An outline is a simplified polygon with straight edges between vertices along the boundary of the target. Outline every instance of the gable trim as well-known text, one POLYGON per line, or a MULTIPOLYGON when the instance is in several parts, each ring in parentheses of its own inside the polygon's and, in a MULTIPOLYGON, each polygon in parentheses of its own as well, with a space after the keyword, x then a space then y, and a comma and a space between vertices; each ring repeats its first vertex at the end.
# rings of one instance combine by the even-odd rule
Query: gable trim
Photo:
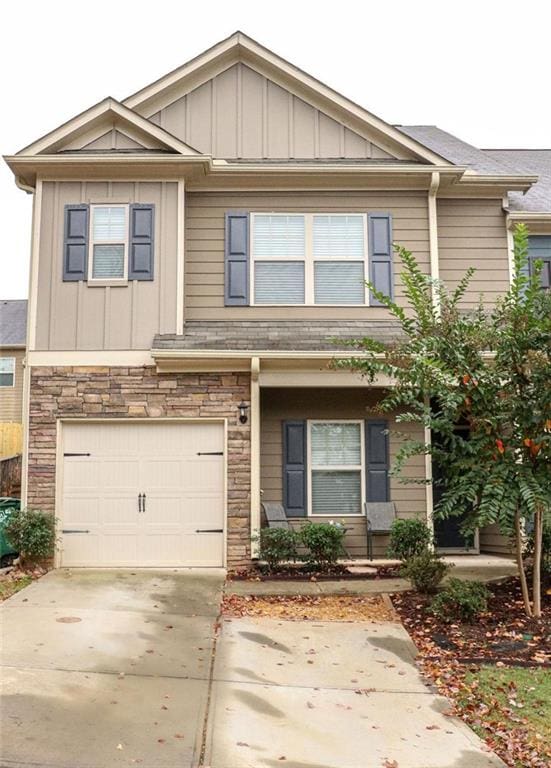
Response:
MULTIPOLYGON (((107 98, 76 116, 36 141, 19 151, 16 155, 36 155, 44 153, 54 153, 68 141, 70 146, 71 137, 77 138, 94 130, 94 123, 108 117, 112 116, 114 120, 127 124, 156 140, 165 147, 181 155, 188 156, 197 156, 201 154, 196 150, 175 137, 165 130, 111 97, 107 98)), ((101 132, 105 134, 105 120, 103 120, 101 132)))
POLYGON ((392 153, 396 146, 403 148, 415 156, 431 164, 453 166, 450 162, 363 108, 245 35, 238 31, 180 67, 124 100, 125 105, 140 112, 148 117, 239 61, 249 66, 319 109, 361 135, 362 131, 375 132, 381 148, 392 153), (184 85, 184 90, 175 95, 175 88, 184 85), (188 92, 185 80, 190 83, 188 92))

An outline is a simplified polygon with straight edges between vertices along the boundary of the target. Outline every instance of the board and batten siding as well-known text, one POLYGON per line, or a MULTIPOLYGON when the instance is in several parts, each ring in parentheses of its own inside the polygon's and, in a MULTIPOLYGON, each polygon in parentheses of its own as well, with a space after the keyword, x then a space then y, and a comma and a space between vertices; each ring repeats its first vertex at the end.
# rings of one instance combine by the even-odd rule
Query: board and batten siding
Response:
MULTIPOLYGON (((376 418, 368 409, 376 404, 377 394, 375 390, 366 387, 358 390, 316 389, 261 389, 261 485, 263 501, 282 503, 283 493, 282 467, 283 449, 282 424, 285 419, 357 419, 376 418)), ((403 518, 419 517, 426 520, 426 488, 422 484, 401 484, 397 477, 391 476, 391 500, 396 503, 397 516, 403 518)), ((344 520, 348 529, 345 544, 350 556, 366 557, 366 530, 365 517, 344 517, 335 509, 334 521, 344 520)), ((408 476, 420 479, 425 478, 425 465, 423 456, 412 457, 408 464, 408 476)), ((389 417, 391 465, 401 440, 392 430, 397 428, 393 420, 389 417)), ((374 553, 378 556, 384 556, 388 543, 388 536, 374 536, 374 553)), ((413 424, 399 424, 399 430, 418 439, 423 439, 422 429, 413 424)), ((313 516, 315 517, 291 519, 294 526, 301 526, 306 519, 326 523, 331 516, 313 516)))
MULTIPOLYGON (((281 159, 298 158, 392 158, 390 154, 365 137, 355 132, 244 64, 238 62, 150 116, 150 120, 199 151, 220 158, 277 158, 281 159)), ((404 152, 394 156, 404 159, 410 156, 404 152)))
MULTIPOLYGON (((389 313, 383 308, 311 306, 281 307, 224 307, 224 214, 230 210, 280 212, 348 213, 389 212, 393 218, 393 239, 413 252, 424 270, 429 274, 430 264, 427 195, 423 192, 375 192, 225 192, 187 192, 186 197, 185 318, 194 320, 293 319, 369 319, 386 319, 389 313)), ((395 296, 398 303, 404 306, 403 293, 399 278, 400 262, 394 258, 395 296)))
POLYGON ((23 383, 24 370, 23 363, 25 356, 25 350, 18 348, 2 347, 0 350, 0 357, 15 358, 15 379, 13 387, 0 387, 0 422, 13 422, 20 423, 22 419, 23 383))
POLYGON ((40 238, 36 340, 36 350, 117 350, 150 349, 155 333, 174 333, 176 329, 177 227, 177 184, 172 182, 57 182, 43 182, 43 190, 40 238), (85 282, 66 282, 62 281, 63 263, 64 205, 77 203, 153 203, 155 207, 155 228, 154 281, 131 281, 119 286, 93 286, 85 282))
POLYGON ((505 215, 502 209, 502 201, 497 199, 438 199, 438 234, 440 269, 440 278, 451 288, 455 288, 469 267, 475 267, 476 271, 472 278, 462 305, 470 307, 478 306, 480 295, 484 294, 484 303, 488 306, 493 305, 498 297, 507 291, 510 279, 505 215))

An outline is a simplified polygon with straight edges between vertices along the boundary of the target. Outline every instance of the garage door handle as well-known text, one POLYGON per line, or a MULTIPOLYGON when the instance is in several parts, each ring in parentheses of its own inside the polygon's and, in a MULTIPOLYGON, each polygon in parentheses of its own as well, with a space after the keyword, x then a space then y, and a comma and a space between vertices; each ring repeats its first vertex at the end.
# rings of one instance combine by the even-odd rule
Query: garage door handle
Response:
POLYGON ((202 455, 213 456, 222 456, 224 452, 220 451, 215 451, 213 452, 197 452, 197 455, 202 456, 202 455))
POLYGON ((64 455, 64 457, 77 457, 84 456, 88 457, 92 454, 88 453, 70 452, 66 452, 62 455, 64 455))
POLYGON ((90 533, 90 531, 89 530, 79 529, 62 529, 61 533, 64 534, 69 534, 86 533, 90 533))
POLYGON ((138 512, 140 513, 142 510, 142 495, 140 492, 138 495, 138 512))
POLYGON ((196 529, 196 533, 223 533, 223 529, 196 529))

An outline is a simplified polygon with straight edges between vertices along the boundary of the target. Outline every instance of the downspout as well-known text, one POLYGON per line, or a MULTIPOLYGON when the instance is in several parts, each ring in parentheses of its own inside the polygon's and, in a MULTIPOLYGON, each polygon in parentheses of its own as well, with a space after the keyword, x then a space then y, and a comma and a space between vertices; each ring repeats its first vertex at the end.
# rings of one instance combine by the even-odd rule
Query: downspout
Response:
POLYGON ((22 181, 20 177, 15 176, 14 178, 16 186, 20 189, 28 194, 34 194, 35 190, 35 188, 31 186, 26 184, 22 181))
MULTIPOLYGON (((430 274, 433 281, 440 280, 438 241, 437 206, 436 198, 440 183, 440 173, 436 171, 432 173, 428 194, 429 247, 430 257, 430 274)), ((434 537, 434 504, 432 478, 433 477, 432 458, 430 453, 425 453, 426 504, 426 522, 434 537)), ((437 313, 440 309, 437 288, 433 283, 432 294, 437 313)), ((432 440, 430 428, 425 427, 424 434, 424 444, 430 447, 432 440)))
POLYGON ((259 381, 260 361, 259 357, 252 357, 251 362, 251 380, 250 385, 251 391, 250 414, 250 470, 251 474, 250 487, 250 523, 251 545, 251 558, 258 558, 258 537, 260 530, 260 388, 259 381))
POLYGON ((29 284, 27 314, 27 328, 25 357, 23 363, 22 423, 23 438, 22 444, 21 483, 20 495, 22 508, 27 507, 29 425, 30 399, 30 387, 31 371, 28 360, 31 338, 31 297, 33 289, 33 260, 38 257, 35 253, 35 233, 38 229, 41 212, 41 199, 37 199, 35 188, 24 183, 21 178, 16 176, 15 183, 17 187, 28 194, 33 195, 32 227, 31 236, 31 256, 29 274, 29 284))
MULTIPOLYGON (((436 198, 440 183, 440 173, 436 171, 431 174, 431 179, 428 194, 428 210, 429 232, 430 273, 433 282, 440 279, 439 265, 438 236, 437 213, 437 207, 436 198)), ((439 308, 436 288, 433 284, 432 296, 437 306, 437 311, 439 308)))

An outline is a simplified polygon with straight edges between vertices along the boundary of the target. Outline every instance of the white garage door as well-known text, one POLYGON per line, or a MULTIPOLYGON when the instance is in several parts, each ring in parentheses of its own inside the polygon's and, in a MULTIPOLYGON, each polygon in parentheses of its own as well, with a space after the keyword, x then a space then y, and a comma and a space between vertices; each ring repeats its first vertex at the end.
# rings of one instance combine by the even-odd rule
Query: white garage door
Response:
POLYGON ((221 423, 144 422, 126 423, 117 422, 85 423, 63 424, 63 452, 61 534, 61 566, 222 566, 224 557, 224 431, 221 423))

